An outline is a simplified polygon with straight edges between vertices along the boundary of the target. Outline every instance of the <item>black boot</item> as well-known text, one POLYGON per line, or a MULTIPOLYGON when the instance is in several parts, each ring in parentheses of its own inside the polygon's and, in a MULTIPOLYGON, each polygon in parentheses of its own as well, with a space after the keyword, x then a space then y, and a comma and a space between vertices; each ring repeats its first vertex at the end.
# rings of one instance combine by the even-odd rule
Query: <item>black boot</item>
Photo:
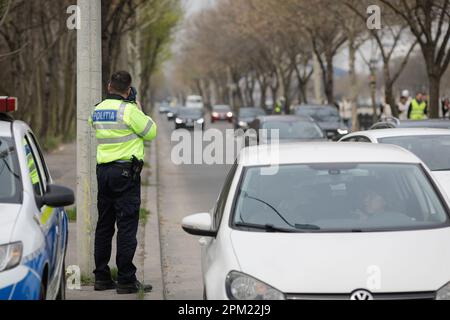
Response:
POLYGON ((128 294, 139 293, 137 292, 142 291, 145 293, 151 292, 153 288, 151 285, 147 285, 143 284, 138 281, 134 282, 136 283, 124 284, 118 284, 117 287, 117 293, 120 294, 128 294))
POLYGON ((102 291, 113 290, 117 288, 117 284, 113 281, 111 280, 107 281, 95 281, 94 290, 97 291, 102 291))

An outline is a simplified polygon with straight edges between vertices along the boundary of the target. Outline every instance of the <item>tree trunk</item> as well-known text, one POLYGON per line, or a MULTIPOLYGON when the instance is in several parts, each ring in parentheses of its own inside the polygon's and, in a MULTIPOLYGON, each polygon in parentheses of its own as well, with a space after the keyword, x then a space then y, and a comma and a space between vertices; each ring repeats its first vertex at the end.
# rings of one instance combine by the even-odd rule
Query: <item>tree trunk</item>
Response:
POLYGON ((334 58, 332 54, 326 54, 326 73, 324 76, 325 80, 324 84, 325 88, 325 92, 328 102, 328 104, 334 104, 334 58))
POLYGON ((349 48, 349 73, 351 82, 350 89, 351 93, 350 102, 352 110, 352 131, 359 131, 358 111, 357 106, 357 94, 358 90, 357 86, 356 71, 355 65, 356 61, 356 50, 355 46, 354 41, 350 41, 349 48))
POLYGON ((440 76, 432 74, 429 74, 429 89, 430 99, 428 109, 428 117, 431 118, 439 118, 440 94, 440 84, 441 80, 440 76))
POLYGON ((385 84, 385 104, 389 105, 391 109, 392 115, 393 116, 397 118, 399 117, 399 112, 398 107, 396 104, 394 96, 393 91, 394 82, 392 80, 390 71, 389 66, 390 62, 387 58, 383 63, 384 82, 385 84))

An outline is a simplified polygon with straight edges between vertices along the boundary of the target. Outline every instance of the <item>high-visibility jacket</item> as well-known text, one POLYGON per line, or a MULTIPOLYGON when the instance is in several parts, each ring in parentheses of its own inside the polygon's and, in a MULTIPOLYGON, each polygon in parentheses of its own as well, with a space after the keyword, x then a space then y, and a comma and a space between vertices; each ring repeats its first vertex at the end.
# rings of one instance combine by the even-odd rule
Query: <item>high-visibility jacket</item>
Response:
POLYGON ((33 186, 39 188, 40 179, 38 174, 36 164, 32 155, 30 147, 25 139, 23 139, 23 142, 25 146, 25 149, 27 161, 27 165, 28 167, 31 180, 33 186))
POLYGON ((96 107, 91 117, 90 122, 94 127, 96 131, 96 137, 98 142, 97 153, 97 164, 103 164, 118 161, 130 161, 134 155, 138 160, 144 160, 144 141, 150 141, 156 138, 157 134, 157 126, 154 121, 140 110, 135 103, 118 99, 108 98, 96 107))
POLYGON ((415 98, 411 103, 410 109, 411 107, 409 119, 410 118, 412 120, 424 120, 426 115, 427 105, 425 101, 424 101, 419 104, 419 103, 415 98))

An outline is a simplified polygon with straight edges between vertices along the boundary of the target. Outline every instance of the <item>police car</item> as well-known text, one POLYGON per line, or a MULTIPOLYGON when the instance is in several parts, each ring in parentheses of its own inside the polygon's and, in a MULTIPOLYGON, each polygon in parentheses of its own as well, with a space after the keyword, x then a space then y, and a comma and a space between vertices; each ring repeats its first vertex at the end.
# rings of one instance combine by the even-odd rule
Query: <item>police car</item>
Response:
POLYGON ((74 191, 61 186, 54 185, 36 139, 30 128, 23 122, 13 120, 9 113, 15 111, 17 107, 17 98, 0 97, 0 300, 28 300, 65 299, 65 258, 68 236, 68 220, 64 207, 74 204, 74 191))

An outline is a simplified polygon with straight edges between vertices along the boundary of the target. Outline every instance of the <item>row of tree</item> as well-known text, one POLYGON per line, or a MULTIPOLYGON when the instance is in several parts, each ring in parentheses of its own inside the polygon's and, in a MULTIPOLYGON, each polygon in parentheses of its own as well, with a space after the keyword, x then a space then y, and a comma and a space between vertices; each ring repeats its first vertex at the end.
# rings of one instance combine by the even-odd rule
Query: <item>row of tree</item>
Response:
MULTIPOLYGON (((74 138, 76 120, 76 30, 68 30, 67 20, 71 17, 67 14, 67 8, 75 3, 70 0, 0 0, 0 95, 18 96, 19 100, 19 109, 15 117, 26 121, 50 148, 58 140, 74 138)), ((151 79, 162 63, 167 58, 174 29, 182 15, 180 0, 102 0, 102 68, 104 89, 112 71, 120 68, 132 70, 142 100, 149 103, 151 96, 151 79)))
POLYGON ((257 89, 261 95, 260 103, 263 108, 268 94, 275 100, 281 96, 285 97, 288 106, 294 101, 308 102, 308 85, 313 76, 314 66, 320 70, 322 91, 328 103, 335 103, 335 58, 345 49, 349 58, 349 74, 351 82, 348 94, 354 110, 354 121, 356 117, 356 103, 358 96, 356 70, 357 58, 361 57, 374 77, 381 65, 383 76, 385 100, 392 108, 394 115, 399 115, 395 100, 394 87, 413 53, 422 53, 429 79, 423 79, 429 89, 431 117, 439 117, 440 82, 450 63, 450 11, 449 0, 285 0, 218 0, 217 5, 199 13, 187 24, 182 46, 177 57, 176 77, 179 90, 197 91, 208 99, 213 95, 221 102, 236 105, 254 105, 254 93, 257 89), (377 19, 382 23, 377 27, 377 19), (382 63, 374 63, 377 59, 382 63), (186 89, 182 84, 188 84, 186 89))

